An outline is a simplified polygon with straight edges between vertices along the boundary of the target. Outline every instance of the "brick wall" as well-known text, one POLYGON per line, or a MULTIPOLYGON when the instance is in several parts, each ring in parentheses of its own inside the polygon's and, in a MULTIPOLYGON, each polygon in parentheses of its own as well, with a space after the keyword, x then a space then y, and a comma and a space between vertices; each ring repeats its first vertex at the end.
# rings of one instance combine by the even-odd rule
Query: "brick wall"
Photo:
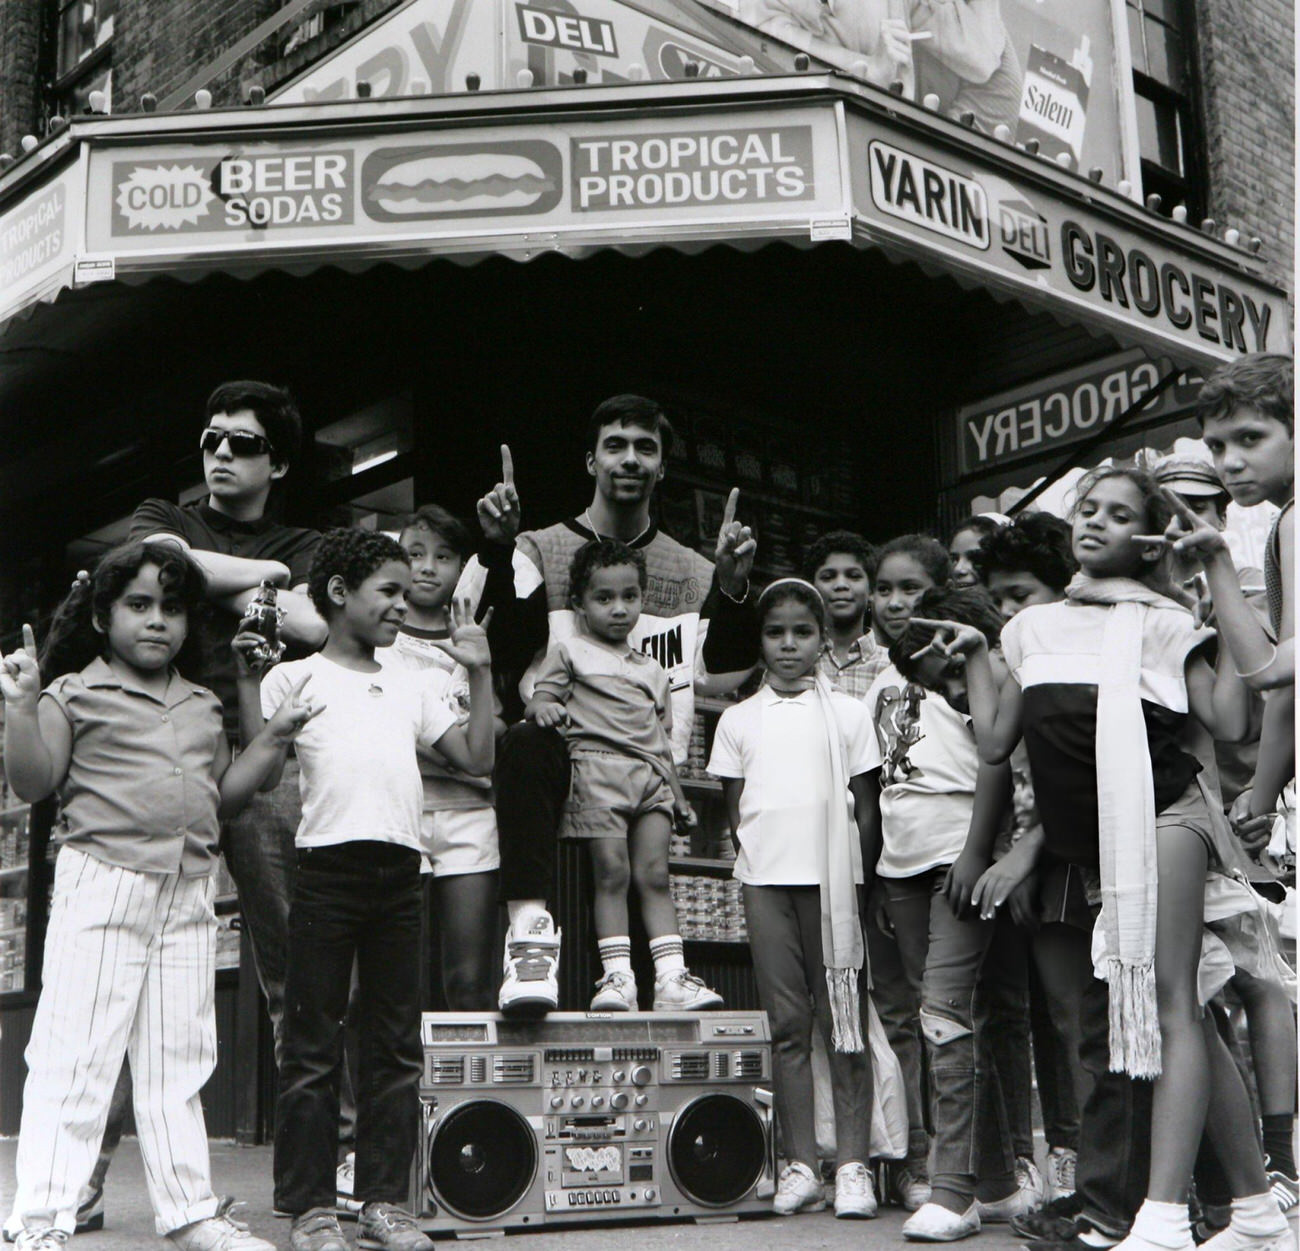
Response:
POLYGON ((0 151, 17 156, 20 152, 20 139, 24 134, 36 132, 39 124, 39 94, 38 71, 39 33, 42 0, 3 0, 0 21, 0 151))
POLYGON ((1237 226, 1245 237, 1260 236, 1273 277, 1294 294, 1295 66, 1294 5, 1292 0, 1195 0, 1210 187, 1210 214, 1222 227, 1237 226))

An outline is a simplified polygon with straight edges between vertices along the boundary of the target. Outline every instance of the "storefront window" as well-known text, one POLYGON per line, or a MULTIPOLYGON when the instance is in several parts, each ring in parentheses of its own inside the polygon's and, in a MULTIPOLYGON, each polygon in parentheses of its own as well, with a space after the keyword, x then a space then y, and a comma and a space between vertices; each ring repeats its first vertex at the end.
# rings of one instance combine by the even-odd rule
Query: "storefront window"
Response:
POLYGON ((106 44, 113 36, 117 0, 72 0, 60 5, 57 68, 57 73, 60 78, 69 73, 95 51, 106 44))

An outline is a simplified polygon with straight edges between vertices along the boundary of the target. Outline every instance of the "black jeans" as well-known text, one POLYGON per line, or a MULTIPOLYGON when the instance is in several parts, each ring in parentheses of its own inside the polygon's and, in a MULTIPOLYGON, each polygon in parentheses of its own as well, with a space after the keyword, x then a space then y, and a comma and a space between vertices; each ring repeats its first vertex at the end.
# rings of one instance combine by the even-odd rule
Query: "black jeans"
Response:
POLYGON ((552 898, 557 857, 557 837, 570 785, 570 765, 566 742, 558 731, 522 721, 511 727, 497 745, 494 786, 501 859, 500 894, 502 901, 552 898))
POLYGON ((380 842, 360 841, 325 847, 300 849, 290 915, 284 1038, 274 1152, 275 1208, 292 1215, 334 1204, 343 1028, 354 956, 358 965, 360 1036, 355 1188, 357 1200, 405 1203, 418 1132, 418 1081, 422 1070, 419 969, 421 923, 420 854, 413 849, 380 842))

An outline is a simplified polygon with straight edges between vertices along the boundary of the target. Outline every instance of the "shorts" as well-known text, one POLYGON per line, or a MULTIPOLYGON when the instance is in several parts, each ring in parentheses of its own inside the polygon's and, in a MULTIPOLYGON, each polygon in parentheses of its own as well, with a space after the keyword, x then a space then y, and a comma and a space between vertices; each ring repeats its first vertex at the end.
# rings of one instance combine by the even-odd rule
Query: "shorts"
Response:
POLYGON ((493 871, 500 867, 498 834, 494 809, 489 806, 472 809, 443 809, 423 812, 421 818, 420 842, 424 860, 422 871, 441 877, 493 871))
POLYGON ((636 818, 654 812, 663 812, 671 822, 674 811, 673 795, 664 778, 647 762, 637 758, 608 753, 575 755, 571 760, 571 785, 559 836, 564 839, 627 838, 629 827, 636 818))
POLYGON ((1222 858, 1216 847, 1216 841, 1209 811, 1198 782, 1194 779, 1180 796, 1157 815, 1155 823, 1157 831, 1180 828, 1201 839, 1207 850, 1208 862, 1211 866, 1221 863, 1222 858))
POLYGON ((1098 867, 1074 864, 1045 854, 1039 862, 1038 920, 1043 924, 1059 923, 1068 925, 1088 933, 1092 932, 1100 902, 1100 873, 1098 867))

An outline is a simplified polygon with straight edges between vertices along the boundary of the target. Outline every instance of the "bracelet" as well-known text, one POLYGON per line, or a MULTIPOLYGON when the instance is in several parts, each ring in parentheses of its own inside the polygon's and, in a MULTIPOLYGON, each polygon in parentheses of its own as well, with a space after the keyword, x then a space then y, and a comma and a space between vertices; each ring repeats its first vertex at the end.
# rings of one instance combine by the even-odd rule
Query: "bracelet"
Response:
POLYGON ((1265 671, 1272 666, 1276 659, 1277 655, 1277 649, 1276 645, 1270 645, 1270 653, 1268 659, 1260 666, 1252 670, 1244 672, 1240 670, 1236 670, 1236 676, 1245 679, 1257 676, 1265 671))
POLYGON ((747 577, 744 589, 739 597, 733 596, 719 581, 718 588, 720 593, 732 602, 739 605, 744 604, 748 598, 750 587, 749 580, 747 577))

